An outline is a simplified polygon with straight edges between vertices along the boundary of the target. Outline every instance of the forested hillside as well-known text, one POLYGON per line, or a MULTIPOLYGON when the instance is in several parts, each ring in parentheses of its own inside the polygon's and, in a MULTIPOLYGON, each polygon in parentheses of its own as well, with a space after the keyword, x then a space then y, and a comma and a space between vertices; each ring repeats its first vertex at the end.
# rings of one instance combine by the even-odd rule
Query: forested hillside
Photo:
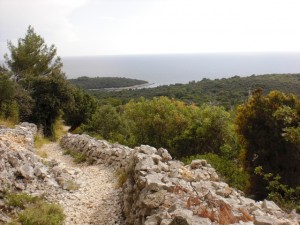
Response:
POLYGON ((180 100, 190 103, 195 103, 199 105, 206 103, 223 106, 229 108, 238 104, 243 103, 248 99, 250 92, 260 87, 265 95, 272 90, 278 90, 285 93, 292 93, 300 97, 300 74, 270 74, 268 75, 261 75, 257 76, 253 75, 249 77, 242 77, 236 76, 229 78, 217 79, 213 80, 207 79, 203 79, 198 82, 193 81, 187 84, 179 84, 160 86, 155 88, 151 88, 135 90, 125 90, 118 92, 108 93, 104 91, 93 91, 92 93, 100 99, 116 98, 121 99, 124 103, 134 98, 138 98, 142 96, 146 98, 151 98, 159 96, 166 96, 170 98, 174 98, 180 100))
POLYGON ((74 79, 69 79, 69 82, 84 89, 99 89, 114 88, 131 87, 133 86, 147 84, 148 82, 146 81, 134 79, 117 77, 88 77, 85 76, 74 79))

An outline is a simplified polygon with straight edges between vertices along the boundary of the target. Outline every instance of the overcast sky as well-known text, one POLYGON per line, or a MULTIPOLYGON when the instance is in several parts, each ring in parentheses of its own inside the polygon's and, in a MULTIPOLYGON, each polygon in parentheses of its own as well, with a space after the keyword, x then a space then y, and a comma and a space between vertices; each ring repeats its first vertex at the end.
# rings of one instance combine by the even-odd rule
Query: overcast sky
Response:
POLYGON ((0 52, 1 56, 5 53, 8 40, 16 41, 19 37, 24 37, 28 25, 32 25, 37 33, 42 36, 47 44, 54 44, 58 50, 58 55, 63 56, 134 54, 171 53, 231 52, 258 51, 300 51, 300 0, 294 0, 0 0, 0 52))

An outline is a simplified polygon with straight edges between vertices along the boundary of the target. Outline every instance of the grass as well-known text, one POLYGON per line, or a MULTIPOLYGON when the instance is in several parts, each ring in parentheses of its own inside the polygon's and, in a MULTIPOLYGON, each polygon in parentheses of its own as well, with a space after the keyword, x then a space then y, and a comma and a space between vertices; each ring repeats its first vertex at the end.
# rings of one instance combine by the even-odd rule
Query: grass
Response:
POLYGON ((67 133, 66 126, 64 124, 62 119, 58 119, 54 124, 54 132, 55 130, 54 134, 55 134, 53 138, 55 142, 56 141, 58 140, 67 133))
POLYGON ((65 155, 71 155, 74 159, 73 158, 74 162, 79 163, 81 163, 87 161, 87 155, 84 153, 77 152, 72 150, 66 150, 62 153, 65 155))
POLYGON ((3 125, 10 128, 14 128, 16 124, 16 122, 12 120, 0 118, 0 125, 3 125))
POLYGON ((34 141, 34 146, 36 149, 40 149, 43 145, 49 143, 50 141, 50 140, 39 134, 37 134, 36 136, 35 134, 34 141))
POLYGON ((23 225, 62 225, 64 221, 65 217, 63 210, 59 205, 51 203, 43 203, 39 202, 38 204, 32 205, 27 208, 19 214, 19 216, 18 221, 23 225))
POLYGON ((128 175, 125 170, 120 169, 116 171, 117 181, 118 181, 117 183, 117 187, 119 188, 123 187, 123 186, 126 181, 128 177, 128 175))
POLYGON ((9 206, 22 208, 23 210, 28 204, 37 203, 35 202, 40 201, 42 200, 38 197, 32 196, 28 194, 24 193, 19 194, 13 193, 6 193, 4 196, 5 201, 9 206))
POLYGON ((64 221, 65 216, 62 209, 59 205, 51 203, 46 202, 43 198, 29 195, 30 194, 23 193, 17 194, 19 193, 12 193, 6 192, 3 197, 7 205, 11 207, 16 207, 21 209, 14 221, 11 222, 10 225, 20 224, 25 225, 62 225, 64 221))

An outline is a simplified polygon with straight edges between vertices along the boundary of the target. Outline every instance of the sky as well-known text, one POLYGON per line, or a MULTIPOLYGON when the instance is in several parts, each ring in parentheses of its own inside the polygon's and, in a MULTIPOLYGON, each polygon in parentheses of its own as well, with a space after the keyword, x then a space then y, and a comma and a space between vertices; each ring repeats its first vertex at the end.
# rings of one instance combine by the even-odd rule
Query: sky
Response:
POLYGON ((48 45, 54 44, 58 50, 58 55, 63 56, 119 55, 134 54, 158 54, 220 52, 268 52, 273 51, 300 52, 300 0, 294 0, 149 0, 0 0, 0 57, 8 52, 7 47, 7 40, 17 44, 18 38, 24 37, 28 26, 32 25, 37 33, 42 36, 48 45))

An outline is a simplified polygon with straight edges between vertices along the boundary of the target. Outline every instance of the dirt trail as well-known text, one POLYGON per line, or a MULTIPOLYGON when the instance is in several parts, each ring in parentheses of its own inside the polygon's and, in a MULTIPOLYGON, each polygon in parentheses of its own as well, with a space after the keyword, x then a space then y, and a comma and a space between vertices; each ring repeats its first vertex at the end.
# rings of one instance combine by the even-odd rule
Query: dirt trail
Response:
POLYGON ((117 186, 117 181, 114 173, 112 169, 104 166, 105 165, 89 165, 85 163, 78 164, 73 162, 73 158, 68 155, 63 155, 63 152, 60 146, 56 143, 52 143, 43 145, 42 150, 46 151, 49 159, 53 159, 64 165, 66 170, 76 178, 75 180, 80 189, 69 192, 70 191, 63 191, 60 193, 53 194, 52 197, 50 193, 50 199, 55 200, 63 206, 66 216, 66 225, 73 225, 77 224, 84 225, 102 225, 122 224, 121 213, 121 205, 120 200, 121 190, 117 186))

